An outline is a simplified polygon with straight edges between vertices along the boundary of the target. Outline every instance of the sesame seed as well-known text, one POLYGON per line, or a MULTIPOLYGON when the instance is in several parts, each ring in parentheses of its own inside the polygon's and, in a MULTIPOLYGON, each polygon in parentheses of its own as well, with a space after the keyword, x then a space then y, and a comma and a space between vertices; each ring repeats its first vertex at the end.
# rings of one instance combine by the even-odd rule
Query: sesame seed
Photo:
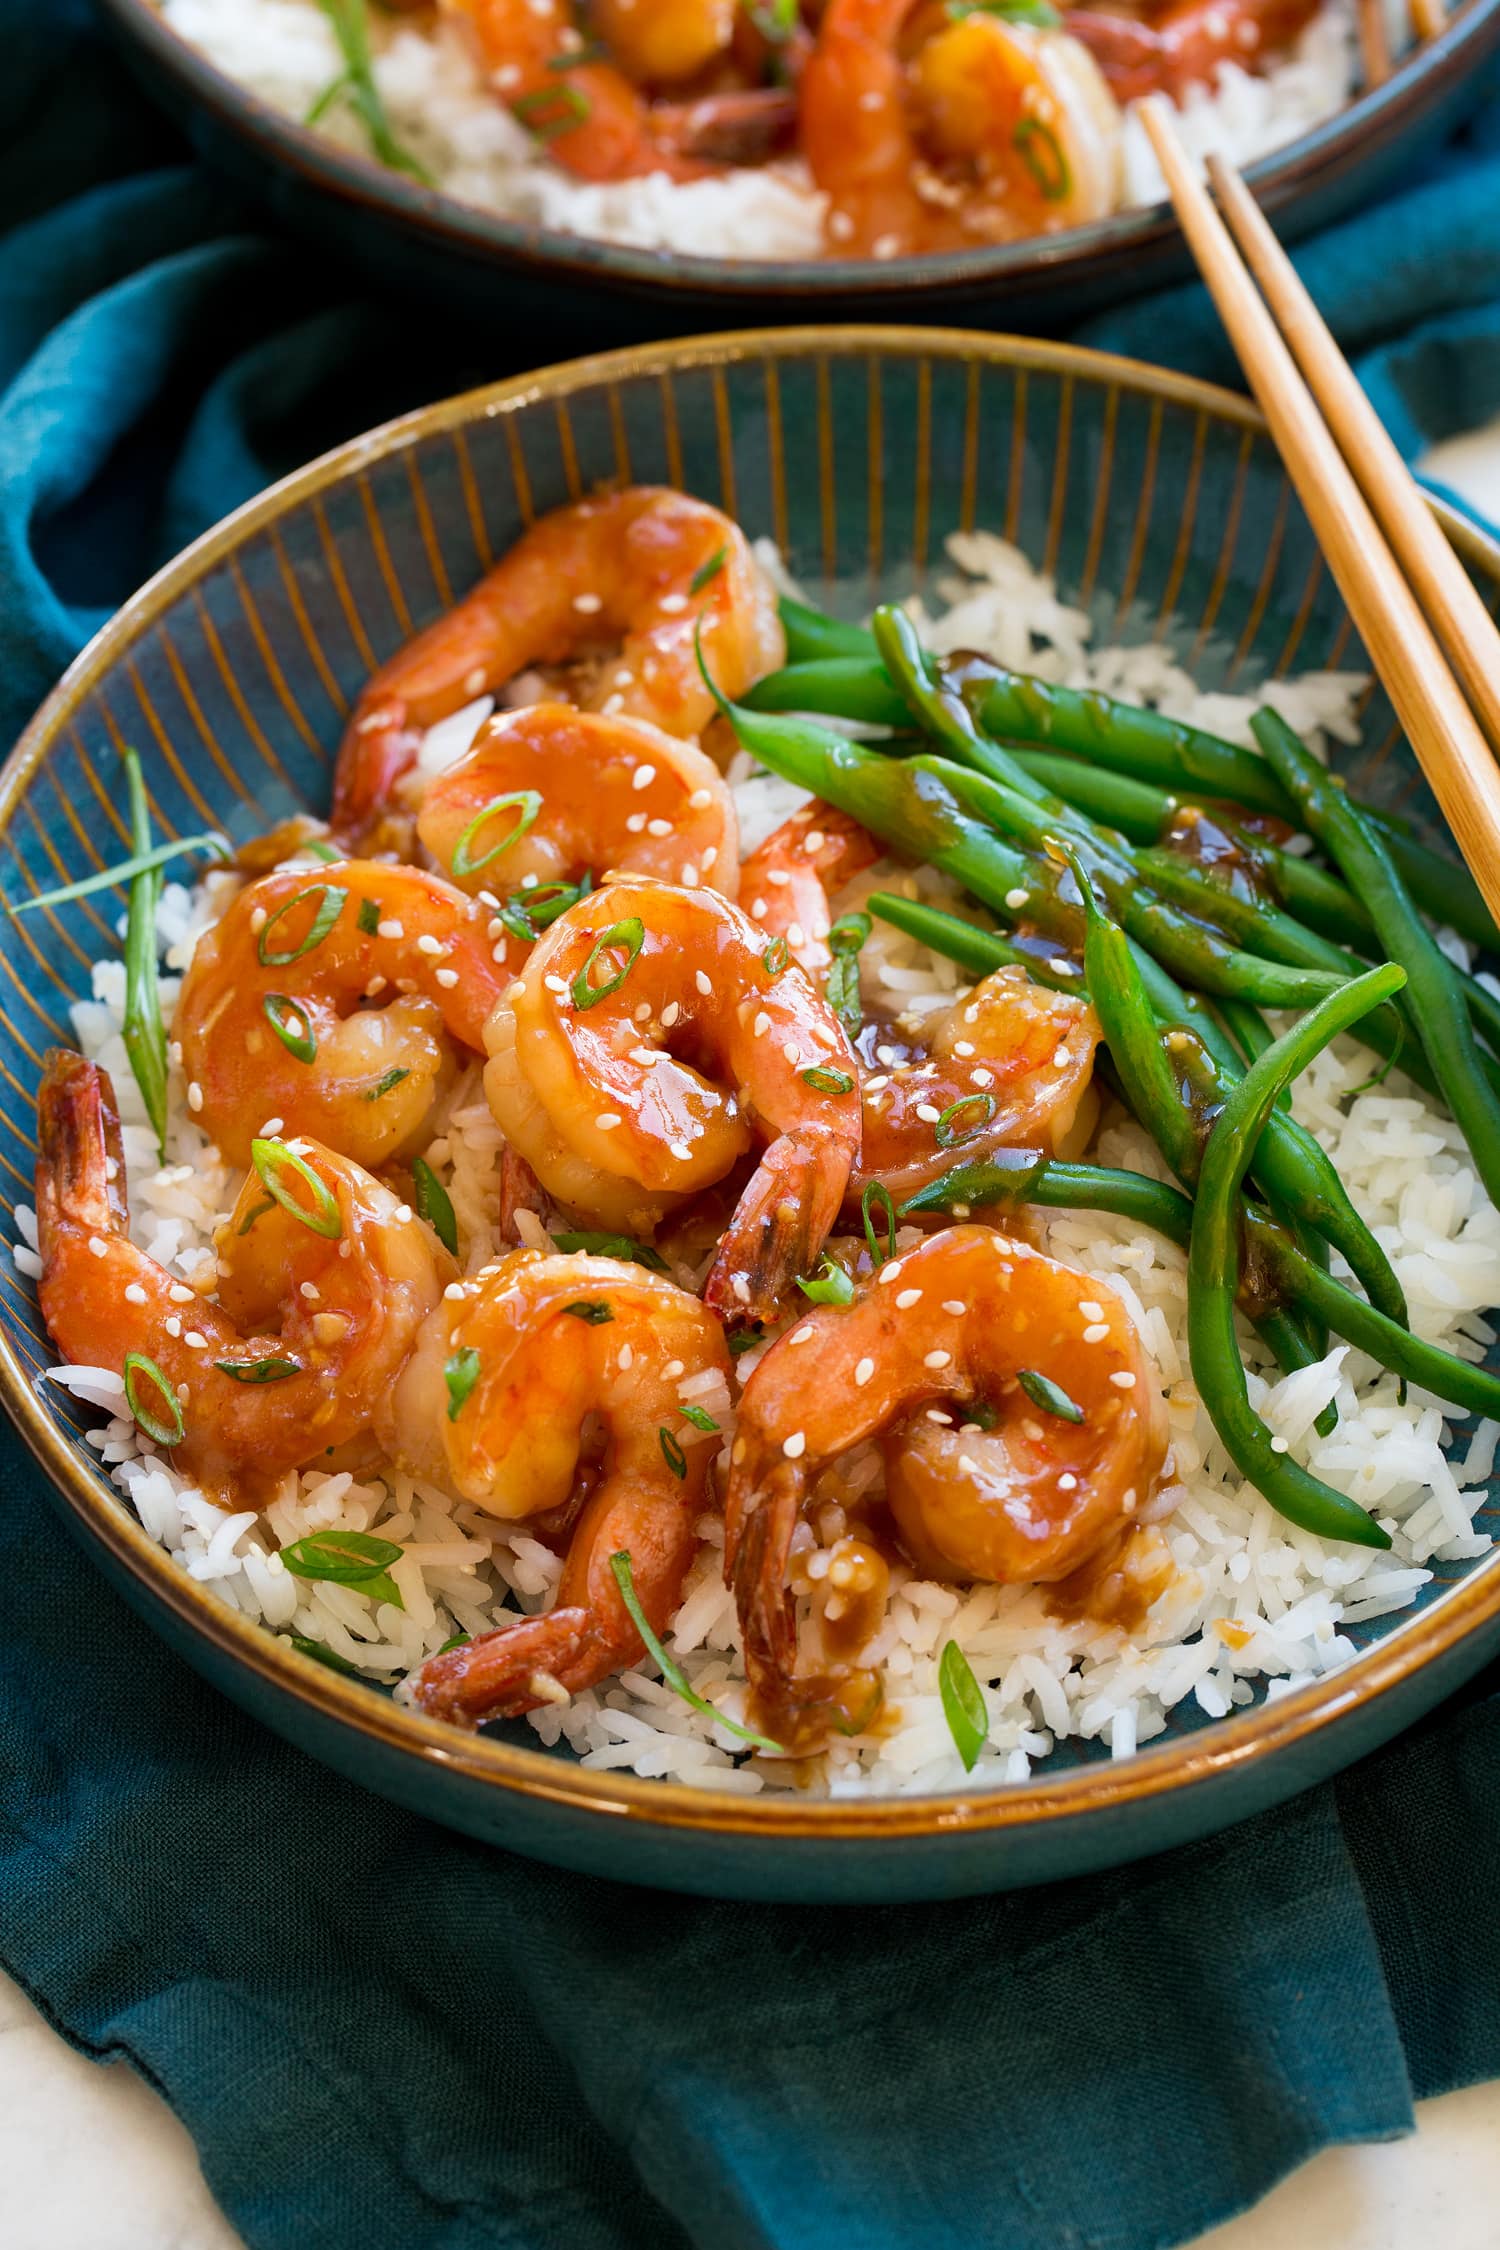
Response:
POLYGON ((202 1333, 195 1330, 185 1332, 182 1340, 191 1348, 197 1350, 204 1350, 208 1348, 208 1340, 202 1333))
POLYGON ((710 871, 716 863, 719 849, 715 846, 709 846, 701 853, 701 866, 705 875, 710 871))
POLYGON ((632 1020, 638 1024, 646 1022, 651 1018, 651 1006, 649 1002, 644 1002, 637 1005, 633 1011, 632 1020))
POLYGON ((459 972, 451 967, 441 967, 434 972, 434 980, 442 989, 453 989, 459 984, 459 972))
POLYGON ((1071 962, 1060 956, 1049 959, 1047 966, 1050 972, 1059 976, 1070 976, 1076 973, 1071 962))
POLYGON ((1070 1049, 1065 1045, 1060 1045, 1055 1052, 1052 1060, 1053 1068, 1066 1068, 1072 1059, 1070 1049))
POLYGON ((750 912, 753 919, 760 920, 765 916, 768 910, 768 900, 762 896, 757 898, 751 903, 750 912))
POLYGON ((956 1219, 965 1220, 970 1216, 972 1206, 965 1204, 955 1204, 950 1207, 950 1216, 956 1219))
POLYGON ((735 1465, 742 1463, 748 1450, 746 1439, 738 1436, 734 1441, 731 1450, 731 1463, 735 1465))
POLYGON ((677 1022, 681 1012, 680 1005, 674 1001, 669 1003, 662 1011, 661 1022, 663 1029, 671 1029, 677 1022))
POLYGON ((183 1052, 181 1042, 174 1039, 169 1043, 168 1052, 169 1060, 173 1067, 180 1067, 183 1059, 183 1052))
POLYGON ((909 1309, 921 1301, 923 1293, 919 1288, 908 1288, 898 1292, 895 1301, 898 1309, 904 1310, 909 1309))
POLYGON ((445 1287, 443 1294, 446 1301, 462 1301, 468 1293, 465 1284, 458 1282, 454 1282, 445 1287))
POLYGON ((705 809, 713 803, 713 792, 706 787, 699 787, 692 792, 687 800, 689 808, 695 810, 705 809))
POLYGON ((263 929, 268 919, 267 909, 257 905, 252 911, 250 918, 250 926, 252 934, 258 935, 263 929))
POLYGON ((440 957, 447 949, 444 943, 429 933, 422 933, 417 940, 417 951, 430 957, 440 957))
POLYGON ((591 615, 599 613, 603 607, 602 597, 596 593, 586 592, 574 596, 572 605, 580 614, 591 615))
POLYGON ((204 1104, 203 1090, 198 1082, 194 1081, 189 1084, 187 1091, 188 1105, 191 1111, 195 1113, 201 1112, 204 1104))
POLYGON ((664 614, 673 615, 680 614, 688 605, 688 596, 678 590, 661 597, 658 606, 664 614))
POLYGON ((702 969, 695 971, 695 983, 697 991, 704 996, 711 996, 713 992, 713 986, 710 978, 702 969))
POLYGON ((666 1364, 663 1370, 664 1379, 670 1381, 679 1378, 685 1371, 685 1363, 679 1359, 673 1359, 666 1364))
POLYGON ((864 1087, 865 1094, 873 1094, 884 1090, 891 1083, 888 1075, 877 1075, 866 1080, 864 1087))
POLYGON ((404 939, 404 924, 398 919, 384 919, 377 924, 377 935, 388 941, 399 941, 404 939))
POLYGON ((148 1302, 146 1290, 139 1283, 131 1283, 126 1286, 124 1293, 126 1300, 134 1304, 143 1305, 148 1302))
POLYGON ((799 1050, 794 1041, 788 1041, 783 1044, 781 1051, 786 1062, 794 1068, 799 1060, 799 1050))
POLYGON ((782 887, 790 884, 792 878, 789 871, 782 869, 772 869, 767 871, 766 879, 768 883, 775 887, 782 887))
POLYGON ((690 1161, 691 1151, 685 1142, 678 1140, 669 1143, 669 1150, 674 1159, 683 1162, 690 1161))
POLYGON ((1275 1436, 1270 1441, 1270 1449, 1276 1454, 1285 1454, 1288 1449, 1287 1441, 1283 1437, 1275 1436))
POLYGON ((755 1038, 764 1037, 770 1028, 770 1017, 764 1010, 757 1014, 752 1027, 752 1033, 755 1038))
POLYGON ((1004 902, 1007 908, 1013 911, 1020 909, 1028 902, 1029 894, 1024 888, 1013 888, 1006 893, 1004 902))
POLYGON ((952 1416, 938 1409, 928 1409, 924 1418, 931 1423, 943 1427, 952 1427, 952 1416))
POLYGON ((967 1059, 973 1056, 976 1051, 973 1043, 966 1041, 956 1042, 953 1051, 956 1057, 963 1059, 967 1059))
POLYGON ((871 1379, 875 1370, 875 1364, 872 1358, 864 1357, 857 1364, 854 1371, 854 1380, 856 1387, 864 1387, 871 1379))
POLYGON ((793 1433, 784 1440, 782 1449, 786 1458, 795 1459, 802 1457, 805 1452, 806 1444, 805 1433, 799 1431, 793 1433))
POLYGON ((957 1466, 961 1472, 969 1476, 977 1478, 981 1473, 978 1466, 972 1458, 965 1454, 961 1454, 958 1458, 957 1466))
POLYGON ((923 1364, 927 1369, 936 1371, 946 1367, 951 1363, 951 1354, 943 1350, 936 1350, 924 1356, 923 1364))
POLYGON ((896 1050, 888 1045, 876 1046, 875 1052, 877 1061, 888 1068, 894 1065, 897 1060, 896 1050))
POLYGON ((167 1317, 164 1324, 167 1333, 175 1339, 180 1339, 183 1335, 181 1318, 175 1314, 167 1317))
POLYGON ((877 1277, 880 1285, 887 1285, 896 1280, 903 1269, 902 1260, 896 1259, 887 1261, 881 1268, 877 1277))
POLYGON ((488 921, 486 929, 486 936, 491 940, 505 936, 505 925, 497 915, 488 921))
POLYGON ((635 813, 627 817, 625 824, 628 832, 635 834, 643 833, 647 825, 647 816, 643 813, 635 813))
POLYGON ((187 1303, 193 1301, 195 1292, 183 1283, 173 1283, 169 1289, 168 1293, 170 1301, 179 1304, 187 1303))
POLYGON ((413 1209, 408 1205, 404 1203, 398 1205, 392 1215, 393 1222, 402 1224, 411 1223, 414 1217, 413 1209))
POLYGON ((646 824, 647 833, 655 838, 664 838, 672 832, 672 823, 662 817, 653 817, 646 824))
POLYGON ((993 1083, 993 1073, 987 1069, 976 1069, 971 1074, 971 1081, 976 1087, 987 1088, 993 1083))
POLYGON ((656 776, 656 767, 649 762, 640 765, 635 769, 631 784, 633 791, 640 792, 650 787, 656 776))
POLYGON ((929 1102, 922 1102, 917 1105, 916 1112, 917 1117, 924 1122, 932 1124, 939 1122, 942 1114, 936 1106, 929 1102))
POLYGON ((633 1347, 627 1342, 621 1346, 618 1355, 618 1365, 623 1370, 628 1371, 633 1363, 634 1356, 633 1347))
POLYGON ((597 1115, 595 1119, 596 1128, 602 1132, 612 1130, 618 1127, 623 1121, 621 1115, 615 1112, 604 1112, 597 1115))
POLYGON ((736 1300, 741 1303, 748 1303, 750 1299, 750 1291, 748 1280, 743 1276, 737 1275, 733 1277, 732 1287, 736 1300))
POLYGON ((693 862, 684 862, 679 871, 679 880, 684 887, 691 888, 697 886, 699 870, 693 862))
POLYGON ((963 1317, 967 1312, 968 1308, 966 1303, 961 1300, 944 1300, 942 1310, 953 1317, 963 1317))
MULTIPOLYGON (((500 965, 504 965, 507 957, 507 946, 504 939, 492 948, 492 960, 500 965)), ((517 988, 524 990, 524 986, 517 988)))
POLYGON ((788 1343, 798 1345, 810 1341, 817 1332, 811 1324, 804 1324, 789 1334, 787 1339, 788 1343))
POLYGON ((108 1247, 105 1241, 95 1233, 89 1237, 88 1246, 90 1253, 101 1259, 106 1257, 108 1253, 108 1247))
POLYGON ((1088 1344, 1095 1344, 1105 1341, 1109 1334, 1108 1324, 1102 1322, 1088 1324, 1083 1331, 1083 1341, 1088 1344))
POLYGON ((1092 1301, 1080 1301, 1078 1309, 1080 1314, 1088 1321, 1098 1321, 1104 1319, 1104 1309, 1099 1303, 1092 1301))
POLYGON ((1109 1379, 1112 1385, 1122 1390, 1130 1390, 1136 1386, 1136 1377, 1134 1373, 1128 1370, 1117 1370, 1112 1372, 1109 1379))
POLYGON ((558 994, 565 994, 568 989, 568 980, 554 973, 548 973, 543 980, 544 986, 549 990, 558 994))
POLYGON ((299 1294, 306 1300, 314 1303, 320 1301, 320 1293, 316 1285, 308 1280, 299 1284, 299 1294))
POLYGON ((1071 1472, 1065 1472, 1056 1479, 1058 1490, 1067 1491, 1072 1491, 1076 1489, 1078 1480, 1071 1472))
MULTIPOLYGON (((374 998, 387 987, 388 979, 382 974, 377 973, 368 980, 364 990, 364 997, 369 998, 374 998)), ((497 957, 503 957, 504 947, 497 949, 497 957)))
POLYGON ((817 853, 823 846, 826 841, 825 833, 818 829, 810 829, 806 834, 803 840, 804 853, 809 856, 817 853))
POLYGON ((513 1004, 526 993, 526 987, 523 980, 517 978, 507 989, 504 997, 509 1002, 513 1004))

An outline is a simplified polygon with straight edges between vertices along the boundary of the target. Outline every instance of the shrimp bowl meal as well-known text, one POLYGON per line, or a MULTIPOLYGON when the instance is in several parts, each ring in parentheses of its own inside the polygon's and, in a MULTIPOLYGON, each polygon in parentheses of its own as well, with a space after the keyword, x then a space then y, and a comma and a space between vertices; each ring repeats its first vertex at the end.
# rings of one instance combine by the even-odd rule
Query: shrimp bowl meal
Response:
POLYGON ((1121 1776, 1357 1691, 1338 1686, 1487 1586, 1500 1377, 1485 1364, 1500 1287, 1500 946, 1473 879, 1391 800, 1381 700, 1246 405, 1059 347, 915 342, 905 330, 820 363, 794 337, 619 355, 419 416, 273 492, 179 565, 143 638, 64 691, 29 788, 42 857, 8 816, 13 1115, 7 1398, 27 1429, 70 1417, 102 1507, 164 1582, 295 1678, 446 1769, 491 1756, 669 1806, 871 1816, 920 1799, 962 1829, 1104 1772, 1121 1776), (822 494, 850 495, 869 461, 868 386, 881 387, 884 513, 826 514, 798 464, 804 383, 835 385, 822 494), (1110 417, 1126 504, 1100 486, 1072 521, 1059 383, 1079 433, 1110 417), (770 376, 780 445, 761 475, 770 376), (96 837, 82 873, 64 832, 96 837), (1157 473, 1129 485, 1142 438, 1157 473))
MULTIPOLYGON (((1054 236, 1163 199, 1164 185, 1134 107, 1156 91, 1175 102, 1189 146, 1249 163, 1298 140, 1346 107, 1362 81, 1354 0, 1111 0, 1072 8, 1035 0, 367 0, 158 0, 162 23, 232 81, 338 146, 375 160, 392 176, 526 226, 652 251, 733 260, 884 260, 987 249, 1054 236)), ((1389 46, 1399 55, 1414 38, 1404 0, 1391 0, 1389 46)))

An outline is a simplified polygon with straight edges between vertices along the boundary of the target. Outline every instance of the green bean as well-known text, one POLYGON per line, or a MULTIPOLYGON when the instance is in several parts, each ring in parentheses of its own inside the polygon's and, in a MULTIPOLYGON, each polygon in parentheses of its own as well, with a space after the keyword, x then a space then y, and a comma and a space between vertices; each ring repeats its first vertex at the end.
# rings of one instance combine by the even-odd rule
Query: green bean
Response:
POLYGON ((820 714, 868 724, 900 728, 908 724, 907 702, 889 682, 884 671, 866 657, 831 656, 790 666, 764 677, 746 692, 743 700, 747 708, 770 712, 820 714))
POLYGON ((1445 1102, 1464 1134, 1487 1194, 1500 1199, 1500 1101, 1489 1083, 1473 1035, 1467 999, 1457 972, 1441 951, 1403 883, 1382 836, 1273 710, 1263 709, 1252 722, 1253 728, 1277 774, 1298 803, 1301 815, 1364 902, 1388 955, 1406 970, 1412 1019, 1445 1102))
POLYGON ((868 660, 874 646, 868 630, 832 617, 790 597, 781 597, 778 606, 787 644, 788 664, 831 657, 859 656, 868 660))
MULTIPOLYGON (((898 1214, 945 1212, 960 1218, 975 1210, 1028 1204, 1044 1208, 1098 1210, 1147 1226, 1186 1251, 1190 1242, 1194 1207, 1190 1198, 1169 1184, 1123 1169, 1061 1163, 1027 1150, 997 1150, 985 1159, 956 1166, 903 1203, 898 1214)), ((1244 1216, 1250 1261, 1268 1274, 1291 1302, 1316 1315, 1372 1359, 1435 1396, 1482 1415, 1500 1418, 1500 1374, 1416 1337, 1309 1262, 1274 1221, 1251 1204, 1244 1216)))
POLYGON ((1317 1535, 1387 1548, 1391 1539, 1361 1508, 1290 1459, 1252 1409, 1233 1321, 1240 1276, 1240 1190, 1252 1153, 1273 1111, 1279 1087, 1308 1065, 1325 1044, 1406 983, 1401 966, 1389 962, 1337 990, 1270 1047, 1231 1092, 1204 1148, 1189 1248, 1188 1323, 1190 1360, 1198 1394, 1233 1462, 1279 1513, 1317 1535))
MULTIPOLYGON (((1277 1111, 1263 1136, 1253 1158, 1256 1177, 1275 1207, 1308 1226, 1339 1250, 1375 1305, 1394 1323, 1406 1323, 1407 1311, 1402 1287, 1383 1250, 1355 1209, 1326 1149, 1298 1122, 1277 1111)), ((980 977, 1005 964, 1020 964, 1038 983, 1077 993, 1082 981, 1060 955, 1040 958, 999 933, 982 930, 930 906, 877 893, 866 900, 869 910, 980 977)), ((1132 947, 1133 960, 1162 1028, 1190 1032, 1214 1069, 1204 1097, 1215 1106, 1243 1074, 1243 1066, 1223 1027, 1197 995, 1184 992, 1142 948, 1132 947)))

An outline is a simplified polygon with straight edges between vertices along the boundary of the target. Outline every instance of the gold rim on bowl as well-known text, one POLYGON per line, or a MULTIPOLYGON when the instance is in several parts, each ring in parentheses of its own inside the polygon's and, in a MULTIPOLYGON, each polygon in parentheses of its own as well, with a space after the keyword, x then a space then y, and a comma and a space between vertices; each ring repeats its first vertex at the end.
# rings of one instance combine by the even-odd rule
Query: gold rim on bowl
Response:
MULTIPOLYGON (((181 1569, 95 1476, 46 1411, 8 1335, 0 1330, 0 1400, 74 1514, 138 1585, 227 1657, 322 1716, 416 1760, 543 1802, 674 1830, 827 1841, 929 1835, 947 1830, 1004 1832, 1124 1807, 1214 1779, 1322 1735, 1500 1616, 1500 1549, 1334 1674, 1187 1734, 1150 1743, 1131 1759, 1079 1765, 1055 1776, 973 1792, 849 1800, 743 1795, 591 1770, 547 1753, 470 1735, 392 1703, 284 1645, 268 1628, 227 1609, 181 1569)), ((468 392, 398 418, 333 450, 268 488, 197 539, 135 594, 74 660, 0 768, 0 832, 60 730, 134 642, 217 562, 299 503, 433 434, 643 373, 728 366, 752 358, 925 356, 1103 380, 1155 400, 1187 406, 1260 436, 1265 422, 1248 400, 1193 377, 1065 344, 939 328, 855 325, 745 331, 630 348, 563 363, 468 392)), ((1466 563, 1500 590, 1500 544, 1445 503, 1432 501, 1442 526, 1466 563)))

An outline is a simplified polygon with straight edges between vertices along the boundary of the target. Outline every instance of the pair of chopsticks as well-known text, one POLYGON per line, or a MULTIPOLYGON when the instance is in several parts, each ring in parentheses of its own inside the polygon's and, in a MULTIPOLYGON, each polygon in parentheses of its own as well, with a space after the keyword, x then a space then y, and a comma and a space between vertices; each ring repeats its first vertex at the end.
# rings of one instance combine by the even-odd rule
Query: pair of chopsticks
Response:
MULTIPOLYGON (((1357 0, 1357 26, 1366 90, 1380 86, 1390 75, 1393 62, 1384 0, 1357 0)), ((1444 0, 1410 0, 1410 18, 1419 40, 1436 37, 1445 24, 1444 0)))
POLYGON ((1415 754, 1492 914, 1500 913, 1500 633, 1278 241, 1236 170, 1217 156, 1208 158, 1208 175, 1223 218, 1190 163, 1161 96, 1141 104, 1143 122, 1165 176, 1180 223, 1344 600, 1415 754))

